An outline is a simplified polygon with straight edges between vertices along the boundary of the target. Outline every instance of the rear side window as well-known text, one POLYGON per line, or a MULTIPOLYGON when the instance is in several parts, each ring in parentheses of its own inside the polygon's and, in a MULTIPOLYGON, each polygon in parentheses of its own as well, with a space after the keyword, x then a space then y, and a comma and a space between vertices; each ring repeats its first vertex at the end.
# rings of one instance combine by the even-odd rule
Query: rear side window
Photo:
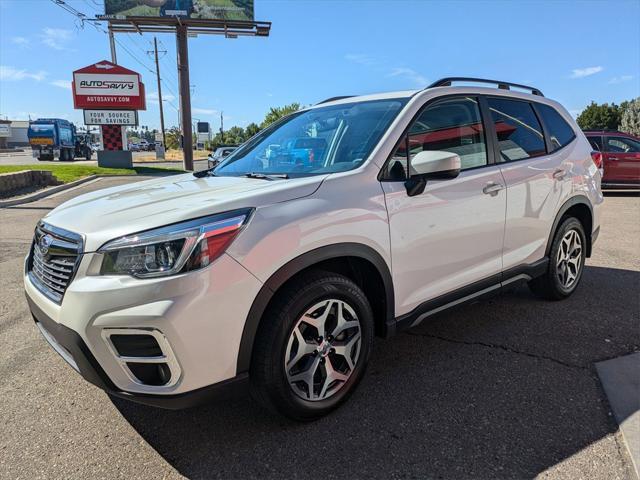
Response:
POLYGON ((546 152, 543 132, 540 124, 531 105, 527 102, 498 98, 489 98, 488 102, 498 139, 502 161, 514 161, 544 155, 546 152))
POLYGON ((554 108, 543 104, 537 104, 536 106, 549 133, 552 151, 558 150, 572 141, 576 136, 574 130, 554 108))

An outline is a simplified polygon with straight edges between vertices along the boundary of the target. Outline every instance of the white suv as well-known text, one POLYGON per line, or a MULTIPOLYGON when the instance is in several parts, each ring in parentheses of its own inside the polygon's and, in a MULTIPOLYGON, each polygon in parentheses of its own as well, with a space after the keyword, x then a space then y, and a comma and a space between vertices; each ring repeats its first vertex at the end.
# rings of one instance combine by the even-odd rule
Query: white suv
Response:
POLYGON ((126 185, 78 196, 50 212, 37 226, 24 277, 27 298, 37 326, 54 349, 87 380, 119 397, 170 408, 189 406, 233 389, 247 386, 258 401, 291 418, 306 420, 325 414, 349 397, 363 376, 371 351, 374 334, 385 337, 415 325, 441 310, 496 292, 515 281, 527 281, 534 293, 546 298, 560 300, 575 291, 599 230, 600 174, 592 159, 590 144, 565 109, 530 87, 478 79, 447 78, 423 90, 331 99, 290 115, 256 135, 213 170, 126 185), (451 86, 452 81, 495 83, 501 87, 451 86))

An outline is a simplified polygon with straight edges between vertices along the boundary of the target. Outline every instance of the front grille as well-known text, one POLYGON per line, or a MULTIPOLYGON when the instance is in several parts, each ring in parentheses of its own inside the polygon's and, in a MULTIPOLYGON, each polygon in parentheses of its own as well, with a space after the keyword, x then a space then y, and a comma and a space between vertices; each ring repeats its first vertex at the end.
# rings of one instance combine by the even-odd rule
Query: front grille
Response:
POLYGON ((80 235, 47 224, 40 221, 36 228, 28 263, 28 274, 34 285, 49 298, 57 303, 61 303, 63 296, 75 273, 83 250, 83 241, 80 235))

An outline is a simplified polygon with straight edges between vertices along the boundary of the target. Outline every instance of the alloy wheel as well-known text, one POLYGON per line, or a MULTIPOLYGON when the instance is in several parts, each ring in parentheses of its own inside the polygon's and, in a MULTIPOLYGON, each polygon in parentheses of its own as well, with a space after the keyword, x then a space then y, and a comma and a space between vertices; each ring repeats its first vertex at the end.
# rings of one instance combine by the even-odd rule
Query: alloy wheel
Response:
POLYGON ((580 271, 582 267, 582 240, 580 235, 577 230, 571 229, 564 234, 559 246, 556 261, 556 273, 563 288, 568 289, 572 287, 578 279, 580 271))
POLYGON ((343 300, 329 299, 317 303, 307 310, 296 323, 287 343, 284 364, 288 382, 295 394, 301 398, 311 401, 325 400, 341 390, 352 374, 359 359, 361 339, 361 325, 353 308, 343 300))

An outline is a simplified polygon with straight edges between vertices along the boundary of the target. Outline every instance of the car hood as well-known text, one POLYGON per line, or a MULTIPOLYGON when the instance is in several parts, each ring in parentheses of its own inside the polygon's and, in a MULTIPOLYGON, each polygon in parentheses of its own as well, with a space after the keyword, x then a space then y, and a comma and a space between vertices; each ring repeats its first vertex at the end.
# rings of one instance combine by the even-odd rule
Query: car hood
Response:
POLYGON ((77 196, 51 211, 43 220, 53 225, 85 236, 85 252, 94 251, 111 239, 138 232, 199 217, 240 208, 258 207, 308 196, 315 192, 327 175, 281 180, 254 179, 242 177, 212 177, 196 178, 189 173, 112 187, 77 196))

